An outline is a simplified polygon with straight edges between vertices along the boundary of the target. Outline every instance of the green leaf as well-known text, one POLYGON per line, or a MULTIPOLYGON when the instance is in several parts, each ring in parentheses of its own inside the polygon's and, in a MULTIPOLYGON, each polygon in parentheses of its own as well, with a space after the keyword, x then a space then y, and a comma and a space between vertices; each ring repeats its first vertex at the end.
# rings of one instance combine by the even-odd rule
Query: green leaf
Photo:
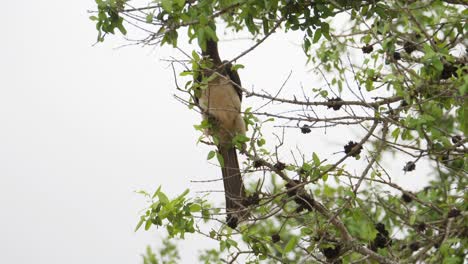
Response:
POLYGON ((234 144, 239 143, 245 143, 249 141, 250 139, 250 138, 242 134, 238 134, 232 139, 234 140, 232 140, 234 144))
POLYGON ((400 128, 396 128, 392 133, 393 134, 391 134, 394 139, 394 142, 396 142, 399 136, 400 132, 400 128))
POLYGON ((414 225, 414 224, 416 221, 416 214, 412 214, 410 217, 409 221, 410 225, 414 225))
POLYGON ((322 179, 325 183, 328 179, 328 173, 324 174, 322 177, 322 179))
POLYGON ((212 158, 216 155, 216 151, 211 151, 208 153, 207 160, 213 159, 212 158))
POLYGON ((162 204, 169 203, 169 199, 168 198, 164 193, 160 192, 158 194, 158 198, 159 200, 162 204))
POLYGON ((143 190, 138 190, 140 191, 135 191, 136 193, 141 194, 148 197, 150 196, 148 192, 147 194, 147 192, 143 190))
POLYGON ((217 232, 213 230, 212 229, 209 233, 210 238, 214 238, 216 236, 217 232))
POLYGON ((153 21, 154 14, 152 13, 151 13, 147 15, 146 18, 146 23, 152 23, 153 21))
POLYGON ((261 147, 261 146, 265 145, 266 141, 264 138, 260 138, 262 139, 257 140, 257 146, 261 147))
POLYGON ((207 26, 203 28, 204 30, 205 35, 209 37, 207 38, 210 39, 214 41, 218 41, 218 36, 217 38, 216 34, 211 27, 207 26))
POLYGON ((321 90, 319 94, 324 98, 327 98, 328 96, 328 91, 324 90, 322 90, 322 92, 321 90))
POLYGON ((231 68, 233 72, 234 71, 238 71, 236 70, 241 69, 245 68, 244 65, 240 64, 234 64, 234 66, 233 64, 231 68))
POLYGON ((224 159, 222 155, 218 152, 216 152, 216 156, 219 163, 221 167, 224 167, 224 159))
POLYGON ((283 250, 283 254, 285 254, 293 250, 296 245, 297 245, 298 239, 296 236, 295 236, 291 237, 291 238, 286 245, 283 250))
POLYGON ((152 221, 150 220, 146 220, 145 227, 145 231, 149 230, 152 224, 152 221))
POLYGON ((313 154, 313 159, 314 165, 318 167, 319 165, 320 167, 321 162, 319 158, 315 152, 313 154))
POLYGON ((193 75, 193 72, 191 71, 183 71, 179 74, 181 77, 185 76, 189 76, 193 75))
POLYGON ((162 8, 166 11, 166 12, 171 13, 173 9, 172 6, 172 0, 162 0, 161 3, 162 8))
POLYGON ((128 34, 127 33, 127 30, 125 28, 122 24, 123 23, 119 23, 117 27, 118 27, 119 31, 124 35, 128 34))
POLYGON ((145 217, 143 215, 142 217, 141 215, 140 220, 135 228, 134 232, 135 231, 136 232, 142 225, 145 221, 145 217))
POLYGON ((226 240, 226 241, 229 246, 230 248, 230 246, 237 247, 238 243, 236 241, 229 238, 227 239, 226 240))
POLYGON ((157 195, 158 195, 161 190, 161 186, 160 185, 154 193, 152 197, 153 200, 157 195))
POLYGON ((175 200, 181 200, 191 191, 188 189, 186 189, 183 193, 178 196, 175 200))
POLYGON ((191 204, 190 207, 190 212, 197 212, 201 211, 202 208, 201 205, 197 204, 191 204))
POLYGON ((322 35, 322 31, 321 28, 318 28, 315 32, 314 34, 313 43, 317 43, 320 39, 322 35))
POLYGON ((322 35, 328 40, 331 41, 331 37, 329 33, 329 31, 330 27, 328 23, 322 23, 321 26, 322 35))
POLYGON ((198 53, 194 50, 193 52, 192 50, 192 57, 195 61, 199 61, 200 59, 200 57, 198 53))
POLYGON ((198 43, 202 50, 206 50, 206 41, 205 32, 204 28, 199 28, 197 31, 197 37, 198 43))
POLYGON ((177 6, 182 7, 180 8, 184 7, 185 3, 185 0, 174 0, 174 2, 175 2, 177 6))

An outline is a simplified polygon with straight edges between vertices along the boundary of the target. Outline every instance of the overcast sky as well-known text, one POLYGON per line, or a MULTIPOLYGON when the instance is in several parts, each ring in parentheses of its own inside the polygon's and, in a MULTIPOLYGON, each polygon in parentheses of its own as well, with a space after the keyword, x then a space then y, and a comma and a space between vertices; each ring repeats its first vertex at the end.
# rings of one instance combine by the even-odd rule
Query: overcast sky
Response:
MULTIPOLYGON (((209 148, 195 143, 199 135, 192 127, 200 120, 199 115, 190 111, 174 99, 174 81, 168 63, 162 60, 171 56, 182 57, 180 53, 169 48, 137 47, 116 48, 125 43, 120 37, 114 37, 93 47, 96 37, 95 27, 88 17, 87 10, 94 8, 94 1, 71 1, 48 0, 44 1, 6 1, 2 6, 4 11, 0 19, 2 27, 0 53, 0 263, 71 264, 111 263, 116 264, 139 263, 146 245, 155 245, 159 242, 156 230, 133 232, 140 210, 145 207, 144 199, 133 192, 142 189, 151 191, 161 185, 166 192, 176 195, 189 187, 193 192, 207 188, 222 189, 221 182, 209 187, 189 181, 219 177, 219 169, 205 161, 209 148)), ((281 35, 268 40, 262 47, 239 61, 247 67, 240 72, 244 87, 275 92, 291 71, 293 81, 289 84, 299 91, 300 84, 308 84, 308 72, 302 51, 297 45, 298 38, 281 35)), ((318 141, 310 142, 292 137, 292 145, 304 145, 330 154, 341 148, 335 141, 342 143, 348 139, 332 140, 333 132, 318 141)), ((250 46, 249 41, 225 41, 221 46, 221 56, 232 57, 250 46)), ((184 244, 183 257, 185 263, 195 263, 199 237, 184 244)), ((213 202, 219 204, 223 202, 223 197, 214 195, 213 202)), ((197 47, 185 46, 189 52, 197 47)), ((248 99, 244 101, 247 106, 253 103, 248 99)))

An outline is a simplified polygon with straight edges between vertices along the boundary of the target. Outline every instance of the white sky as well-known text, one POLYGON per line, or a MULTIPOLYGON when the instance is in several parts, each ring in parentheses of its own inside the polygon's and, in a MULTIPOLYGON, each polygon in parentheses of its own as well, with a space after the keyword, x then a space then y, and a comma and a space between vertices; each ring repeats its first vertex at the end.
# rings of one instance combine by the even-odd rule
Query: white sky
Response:
MULTIPOLYGON (((194 191, 206 188, 221 189, 221 183, 211 186, 190 183, 190 180, 201 180, 219 177, 219 169, 205 161, 209 148, 195 144, 199 134, 192 128, 201 118, 173 99, 174 87, 171 71, 164 59, 172 55, 182 56, 169 48, 132 47, 114 49, 125 42, 117 37, 111 37, 103 44, 92 47, 96 37, 94 25, 88 18, 87 9, 94 9, 94 1, 47 1, 6 1, 2 6, 4 11, 0 19, 2 27, 0 49, 0 263, 71 264, 111 263, 115 264, 140 263, 140 255, 148 244, 155 245, 158 240, 157 232, 133 232, 140 210, 145 207, 144 199, 132 191, 142 189, 153 191, 160 183, 165 191, 174 195, 188 188, 194 191)), ((292 70, 291 87, 299 90, 300 82, 307 86, 307 75, 303 53, 289 38, 279 36, 267 41, 261 48, 239 61, 247 67, 240 72, 244 87, 275 92, 292 70)), ((340 150, 347 139, 333 139, 333 132, 319 141, 292 138, 292 145, 308 145, 312 150, 318 149, 327 155, 340 150)), ((195 253, 202 240, 198 238, 186 242, 182 253, 185 263, 195 263, 195 253)), ((222 43, 221 54, 232 56, 249 47, 249 43, 244 41, 222 43)), ((225 199, 215 194, 212 199, 219 204, 225 199)), ((252 104, 247 98, 245 105, 252 104)))

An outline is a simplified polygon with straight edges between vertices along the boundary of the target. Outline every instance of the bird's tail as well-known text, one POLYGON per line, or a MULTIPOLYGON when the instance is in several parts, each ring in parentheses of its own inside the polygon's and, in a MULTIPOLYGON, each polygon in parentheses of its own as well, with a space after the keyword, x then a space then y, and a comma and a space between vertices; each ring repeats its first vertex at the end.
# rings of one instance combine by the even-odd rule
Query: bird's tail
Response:
POLYGON ((227 223, 231 228, 235 228, 237 224, 246 214, 245 207, 243 203, 245 199, 245 191, 240 171, 239 166, 236 150, 234 147, 220 147, 219 151, 224 160, 224 166, 222 166, 222 173, 224 185, 226 203, 227 223))

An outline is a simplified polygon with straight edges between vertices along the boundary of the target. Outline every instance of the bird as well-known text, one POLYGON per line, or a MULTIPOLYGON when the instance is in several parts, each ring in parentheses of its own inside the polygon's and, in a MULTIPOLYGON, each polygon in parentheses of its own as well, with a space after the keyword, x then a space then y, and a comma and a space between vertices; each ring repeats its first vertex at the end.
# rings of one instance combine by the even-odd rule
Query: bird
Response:
POLYGON ((203 118, 209 120, 212 127, 206 133, 216 138, 218 152, 221 156, 224 164, 221 164, 222 176, 224 185, 227 217, 226 222, 229 227, 236 228, 239 222, 246 216, 246 212, 244 204, 246 195, 238 160, 236 149, 232 142, 233 138, 237 135, 245 135, 246 131, 246 126, 241 114, 242 91, 241 86, 241 82, 237 71, 232 69, 232 64, 227 61, 221 61, 218 50, 218 46, 215 40, 207 40, 205 49, 202 49, 202 55, 210 61, 210 68, 201 70, 201 74, 197 75, 197 82, 201 83, 204 77, 209 79, 206 88, 201 88, 196 92, 195 101, 200 107, 203 113, 203 118))

